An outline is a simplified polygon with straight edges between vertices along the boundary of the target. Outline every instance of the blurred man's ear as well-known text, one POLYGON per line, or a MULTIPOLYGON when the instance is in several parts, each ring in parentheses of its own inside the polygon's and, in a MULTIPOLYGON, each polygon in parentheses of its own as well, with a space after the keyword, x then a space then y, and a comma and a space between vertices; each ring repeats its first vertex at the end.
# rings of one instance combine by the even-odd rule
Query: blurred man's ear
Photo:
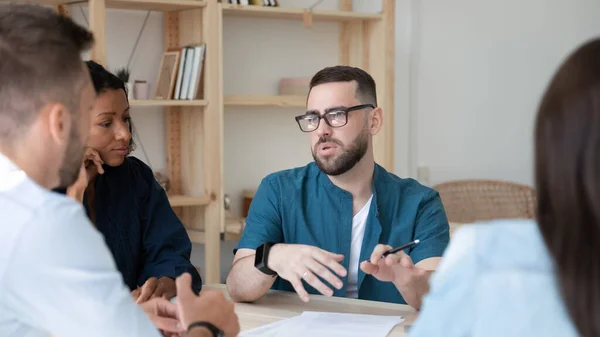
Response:
POLYGON ((47 120, 48 128, 48 132, 51 138, 58 144, 62 146, 66 146, 66 144, 69 140, 71 126, 73 128, 73 119, 68 110, 63 104, 57 103, 48 103, 42 110, 40 115, 47 120))
POLYGON ((369 130, 371 134, 372 135, 376 135, 381 129, 383 121, 383 115, 382 110, 380 107, 376 107, 376 108, 369 112, 369 130))

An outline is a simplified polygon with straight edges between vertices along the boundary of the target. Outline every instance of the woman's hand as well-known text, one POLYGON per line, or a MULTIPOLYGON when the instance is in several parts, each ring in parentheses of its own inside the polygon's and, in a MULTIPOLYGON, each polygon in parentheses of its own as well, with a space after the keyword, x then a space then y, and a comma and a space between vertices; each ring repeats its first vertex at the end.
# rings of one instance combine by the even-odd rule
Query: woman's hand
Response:
POLYGON ((137 304, 142 303, 150 299, 164 297, 162 298, 170 299, 176 296, 176 285, 175 280, 169 277, 161 277, 158 279, 155 277, 151 277, 146 281, 142 287, 137 289, 132 292, 132 295, 137 304))
POLYGON ((92 180, 99 174, 104 174, 103 166, 103 162, 98 152, 91 148, 86 148, 83 159, 78 178, 72 185, 67 188, 67 195, 80 202, 83 202, 83 197, 89 183, 92 180))

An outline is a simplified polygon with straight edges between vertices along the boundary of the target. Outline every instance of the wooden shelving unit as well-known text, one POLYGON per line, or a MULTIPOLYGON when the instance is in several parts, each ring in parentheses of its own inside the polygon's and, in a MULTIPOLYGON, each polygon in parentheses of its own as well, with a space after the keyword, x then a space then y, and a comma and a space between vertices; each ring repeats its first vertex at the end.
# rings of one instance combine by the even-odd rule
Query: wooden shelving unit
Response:
MULTIPOLYGON (((230 16, 252 17, 290 20, 302 20, 305 10, 300 8, 265 7, 257 6, 247 6, 227 4, 222 4, 223 15, 230 16)), ((381 20, 381 14, 374 14, 360 13, 348 11, 332 11, 312 10, 313 21, 351 22, 361 22, 367 20, 381 20)))
POLYGON ((132 100, 129 102, 131 107, 160 107, 181 106, 208 106, 208 100, 132 100))
MULTIPOLYGON (((206 6, 207 0, 103 0, 106 8, 137 10, 149 10, 166 12, 171 11, 178 11, 196 9, 202 8, 206 6)), ((57 6, 61 5, 94 3, 96 0, 27 0, 25 1, 48 5, 57 6)))
POLYGON ((204 206, 209 205, 211 201, 209 197, 195 197, 180 195, 169 195, 169 201, 172 207, 196 206, 204 206))
POLYGON ((262 95, 231 95, 229 96, 225 96, 224 102, 225 106, 235 107, 252 106, 275 107, 304 107, 306 102, 306 97, 302 96, 294 96, 276 95, 272 96, 262 95))
MULTIPOLYGON (((224 163, 223 133, 224 107, 243 107, 304 108, 306 99, 302 96, 223 95, 223 16, 289 20, 303 22, 306 9, 232 5, 221 3, 217 0, 88 0, 90 30, 95 34, 96 43, 90 54, 91 59, 106 65, 106 8, 164 11, 164 50, 181 47, 190 44, 205 43, 207 47, 203 72, 204 90, 200 99, 188 101, 184 100, 156 100, 130 101, 133 108, 154 107, 163 107, 165 111, 166 131, 167 173, 170 179, 169 201, 185 225, 192 242, 205 244, 205 255, 206 267, 202 272, 206 284, 220 282, 220 240, 225 239, 239 239, 244 224, 243 219, 233 218, 225 219, 223 161, 224 163)), ((369 72, 377 82, 379 105, 383 108, 385 116, 384 127, 376 137, 374 147, 376 161, 389 170, 393 170, 394 52, 394 24, 395 0, 383 0, 382 13, 373 14, 352 12, 352 0, 340 0, 340 11, 327 11, 315 10, 310 13, 313 22, 321 21, 340 22, 339 45, 339 64, 359 66, 369 72)), ((68 13, 69 0, 25 0, 46 5, 56 5, 64 13, 68 13)), ((302 26, 297 29, 309 29, 302 26)), ((72 1, 78 4, 83 1, 72 1)))

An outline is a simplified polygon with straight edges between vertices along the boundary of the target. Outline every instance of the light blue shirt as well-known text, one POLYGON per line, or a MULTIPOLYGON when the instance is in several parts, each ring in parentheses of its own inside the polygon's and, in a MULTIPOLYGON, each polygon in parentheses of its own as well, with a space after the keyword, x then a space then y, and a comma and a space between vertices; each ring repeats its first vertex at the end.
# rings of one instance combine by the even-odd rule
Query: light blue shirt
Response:
POLYGON ((429 295, 425 297, 418 319, 410 330, 410 337, 440 336, 505 337, 557 336, 564 337, 578 336, 560 296, 553 270, 553 263, 540 234, 535 222, 527 220, 499 220, 494 222, 465 226, 457 231, 443 257, 438 269, 432 277, 429 295))
POLYGON ((95 229, 86 216, 82 205, 63 195, 46 190, 27 177, 25 173, 0 153, 0 337, 26 337, 54 335, 58 337, 93 336, 101 337, 112 336, 160 336, 145 313, 135 304, 119 273, 101 234, 95 229))

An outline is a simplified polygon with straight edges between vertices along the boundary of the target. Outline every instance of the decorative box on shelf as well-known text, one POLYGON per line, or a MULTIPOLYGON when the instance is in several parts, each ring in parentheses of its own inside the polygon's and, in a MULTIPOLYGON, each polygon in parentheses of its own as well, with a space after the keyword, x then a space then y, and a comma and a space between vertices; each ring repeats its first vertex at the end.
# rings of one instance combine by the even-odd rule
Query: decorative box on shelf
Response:
POLYGON ((310 80, 310 78, 282 78, 279 83, 279 95, 304 96, 308 95, 310 80))
POLYGON ((243 190, 242 194, 243 198, 243 208, 242 213, 244 218, 248 216, 249 207, 256 192, 256 190, 255 190, 245 189, 247 190, 243 190))

